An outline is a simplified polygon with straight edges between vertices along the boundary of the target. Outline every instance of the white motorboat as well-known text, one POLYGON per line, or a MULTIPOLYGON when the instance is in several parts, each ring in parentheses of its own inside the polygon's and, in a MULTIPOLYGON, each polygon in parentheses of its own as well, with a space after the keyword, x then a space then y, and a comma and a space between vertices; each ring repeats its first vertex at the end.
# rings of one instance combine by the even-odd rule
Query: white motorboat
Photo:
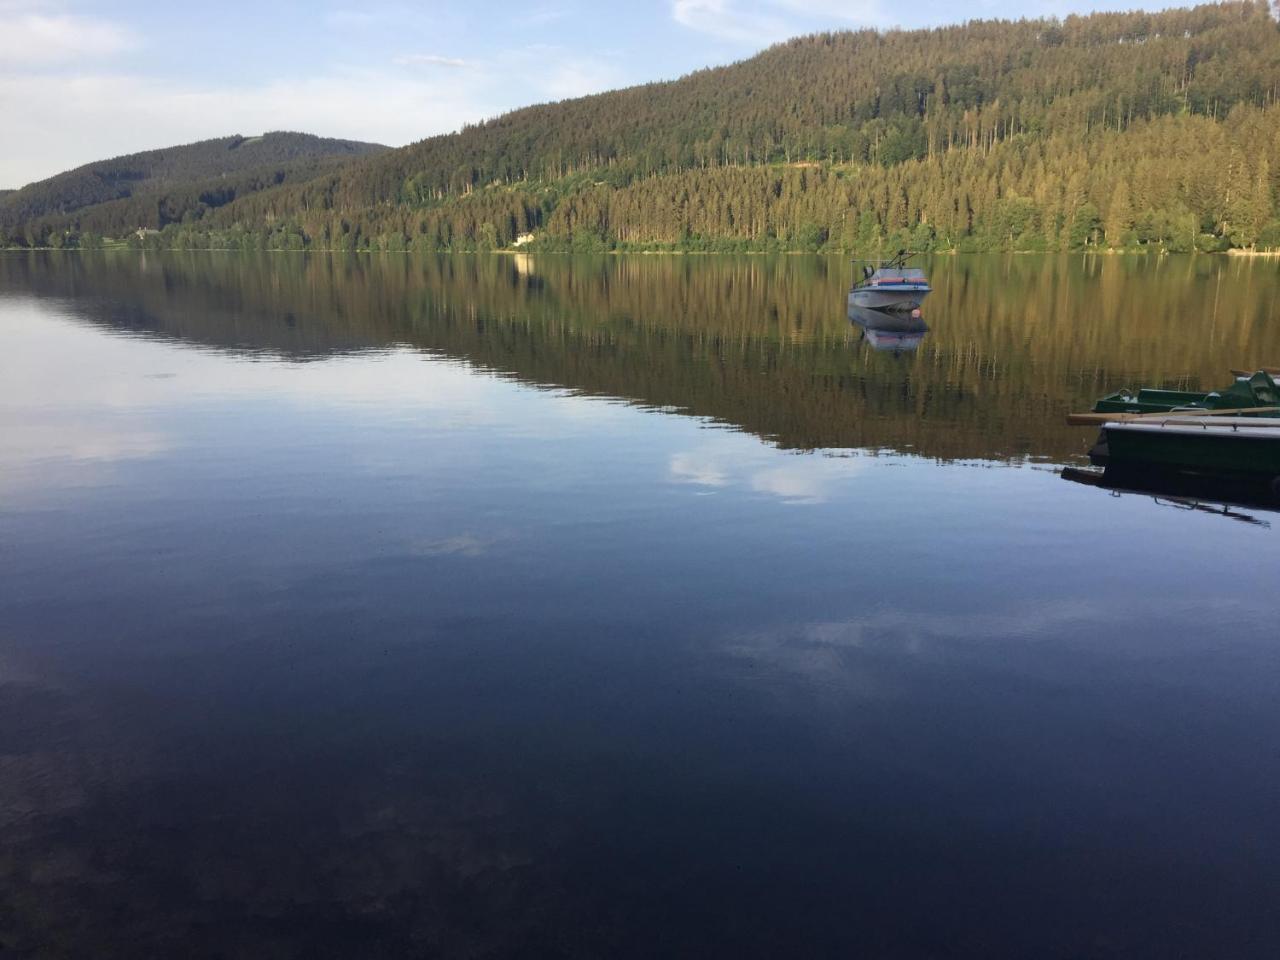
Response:
POLYGON ((861 278, 855 279, 848 296, 848 305, 884 311, 906 311, 918 309, 925 298, 932 290, 923 270, 904 266, 910 255, 904 251, 894 258, 886 261, 854 261, 855 265, 861 265, 861 278))

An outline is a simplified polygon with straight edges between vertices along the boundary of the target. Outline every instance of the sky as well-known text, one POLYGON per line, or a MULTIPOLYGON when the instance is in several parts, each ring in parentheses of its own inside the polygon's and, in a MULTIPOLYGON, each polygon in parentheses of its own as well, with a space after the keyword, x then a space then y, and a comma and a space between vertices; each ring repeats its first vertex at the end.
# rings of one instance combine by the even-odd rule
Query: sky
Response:
POLYGON ((1101 9, 1162 8, 1172 0, 986 0, 965 4, 932 0, 642 0, 616 4, 583 0, 450 0, 222 1, 218 3, 84 0, 0 0, 0 187, 16 187, 95 160, 207 138, 285 129, 399 146, 528 104, 568 98, 647 81, 672 79, 704 66, 736 61, 787 37, 820 30, 933 26, 973 19, 1056 16, 1101 9))

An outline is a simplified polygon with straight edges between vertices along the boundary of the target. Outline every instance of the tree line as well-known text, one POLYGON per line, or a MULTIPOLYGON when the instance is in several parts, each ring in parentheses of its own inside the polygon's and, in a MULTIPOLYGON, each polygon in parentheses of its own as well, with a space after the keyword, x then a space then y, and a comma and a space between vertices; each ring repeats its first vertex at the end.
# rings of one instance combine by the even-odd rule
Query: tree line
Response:
MULTIPOLYGON (((825 33, 778 44, 750 60, 671 81, 520 110, 461 131, 211 204, 187 198, 155 216, 163 232, 136 241, 157 246, 262 249, 465 250, 509 247, 530 234, 543 249, 870 250, 906 245, 927 250, 1153 248, 1170 251, 1280 246, 1276 201, 1280 161, 1280 32, 1263 2, 1234 2, 1159 13, 1104 13, 1056 19, 976 22, 934 30, 825 33)), ((119 226, 85 220, 50 224, 27 239, 91 244, 119 226)))

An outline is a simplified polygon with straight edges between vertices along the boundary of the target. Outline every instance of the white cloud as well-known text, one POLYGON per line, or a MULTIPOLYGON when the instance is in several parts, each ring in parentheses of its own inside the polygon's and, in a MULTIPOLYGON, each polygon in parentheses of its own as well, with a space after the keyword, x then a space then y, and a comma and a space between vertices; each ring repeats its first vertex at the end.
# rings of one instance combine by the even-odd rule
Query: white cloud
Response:
POLYGON ((886 22, 887 17, 880 0, 774 0, 776 5, 809 18, 835 21, 840 27, 846 27, 850 24, 863 25, 879 25, 886 22))
POLYGON ((490 552, 491 548, 500 542, 498 538, 481 536, 471 533, 465 533, 456 536, 436 539, 414 539, 407 545, 410 553, 416 556, 428 557, 443 556, 457 556, 471 558, 481 557, 490 552))
POLYGON ((673 454, 669 462, 669 475, 674 482, 719 488, 729 485, 729 477, 725 467, 715 456, 703 451, 691 451, 673 454))
POLYGON ((449 85, 383 71, 353 71, 325 76, 273 80, 257 86, 241 88, 176 84, 166 79, 117 74, 59 76, 0 76, 0 109, 9 135, 27 148, 0 154, 0 185, 14 187, 102 158, 235 133, 250 135, 273 129, 292 129, 323 135, 401 145, 453 129, 499 110, 486 85, 449 85))
POLYGON ((672 0, 672 15, 675 21, 683 26, 732 43, 756 45, 766 45, 784 39, 793 33, 791 26, 782 17, 744 10, 730 0, 672 0))
POLYGON ((540 85, 552 99, 568 99, 600 92, 620 86, 624 82, 617 69, 601 60, 589 59, 561 61, 546 73, 540 85))
MULTIPOLYGON (((795 690, 775 685, 774 694, 819 710, 846 709, 860 700, 898 696, 900 679, 884 670, 886 652, 900 661, 939 662, 972 655, 965 647, 1000 645, 1012 650, 1041 643, 1068 644, 1076 651, 1123 662, 1149 658, 1149 636, 1142 632, 1127 634, 1105 628, 1115 618, 1107 601, 1062 598, 997 604, 981 612, 923 610, 888 606, 847 620, 772 625, 725 638, 721 648, 730 657, 749 662, 752 670, 741 675, 756 683, 762 665, 768 665, 776 675, 789 674, 801 684, 795 690), (857 651, 871 651, 873 656, 856 656, 857 651)), ((1174 602, 1137 599, 1130 612, 1152 624, 1182 624, 1190 620, 1268 618, 1266 603, 1235 600, 1174 602)), ((1025 675, 1058 681, 1058 658, 1021 657, 1008 665, 1025 675)), ((1173 638, 1167 655, 1177 658, 1192 650, 1199 654, 1210 641, 1201 631, 1185 631, 1185 637, 1167 629, 1162 635, 1173 638)))
POLYGON ((129 30, 108 21, 66 14, 12 13, 4 9, 0 11, 5 21, 0 32, 0 65, 44 66, 91 58, 109 57, 138 47, 137 38, 129 30))
POLYGON ((760 0, 671 0, 672 18, 681 25, 731 43, 763 46, 824 27, 885 26, 889 22, 879 0, 760 0))
MULTIPOLYGON (((785 503, 796 504, 813 504, 825 502, 829 494, 829 488, 834 478, 829 470, 821 469, 827 465, 819 460, 820 468, 815 470, 807 463, 794 463, 762 470, 754 474, 750 479, 752 491, 772 495, 785 503)), ((841 472, 841 480, 851 476, 857 472, 856 466, 854 470, 841 472)))
POLYGON ((354 28, 363 28, 375 25, 380 22, 381 18, 377 13, 369 10, 345 8, 328 10, 324 15, 323 19, 329 27, 339 30, 354 28))
POLYGON ((22 151, 0 151, 0 187, 16 187, 104 158, 232 134, 253 135, 267 130, 285 129, 400 146, 535 102, 580 96, 620 85, 625 78, 601 57, 578 57, 556 46, 537 46, 512 50, 493 60, 464 60, 432 54, 405 54, 397 63, 434 66, 442 69, 333 69, 322 75, 270 79, 256 84, 184 83, 168 78, 109 71, 34 74, 0 69, 0 112, 12 141, 27 145, 22 151), (513 73, 525 78, 518 88, 509 83, 513 73))
POLYGON ((542 26, 563 20, 569 12, 562 8, 543 6, 516 17, 517 22, 525 26, 542 26))
POLYGON ((38 425, 20 422, 8 422, 0 435, 0 453, 10 462, 23 458, 63 459, 78 462, 111 462, 155 457, 168 451, 173 445, 172 439, 160 431, 99 423, 86 423, 84 417, 69 415, 64 418, 45 417, 38 425))
POLYGON ((469 66, 468 61, 462 59, 433 54, 408 54, 395 57, 392 62, 399 66, 413 66, 420 65, 459 68, 469 66))
POLYGON ((784 453, 736 435, 714 436, 697 449, 677 452, 668 458, 667 473, 670 482, 705 487, 708 494, 735 489, 766 495, 787 504, 816 504, 826 502, 865 469, 865 459, 857 456, 834 456, 784 453))
POLYGON ((862 657, 850 655, 860 649, 885 651, 924 662, 947 657, 959 645, 975 643, 1032 643, 1054 635, 1097 636, 1106 611, 1086 601, 1056 601, 1017 606, 979 614, 922 612, 914 610, 886 609, 843 621, 787 624, 729 637, 723 643, 723 651, 731 657, 752 663, 752 676, 758 676, 759 665, 766 664, 775 675, 789 675, 799 684, 798 688, 776 685, 771 694, 788 700, 799 695, 806 706, 820 712, 849 709, 860 702, 897 697, 901 680, 883 670, 881 657, 862 657))

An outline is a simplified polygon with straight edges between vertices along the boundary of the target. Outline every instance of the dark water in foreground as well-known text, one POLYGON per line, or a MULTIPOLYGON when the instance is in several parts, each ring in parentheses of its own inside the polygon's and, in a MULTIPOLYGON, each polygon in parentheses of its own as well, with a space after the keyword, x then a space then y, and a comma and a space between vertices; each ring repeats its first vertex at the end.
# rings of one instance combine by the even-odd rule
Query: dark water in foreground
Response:
POLYGON ((1226 384, 1228 367, 1280 361, 1280 264, 1210 258, 935 260, 927 333, 912 353, 875 352, 845 317, 843 264, 806 258, 457 259, 0 255, 0 957, 1274 957, 1280 949, 1280 531, 1264 511, 1255 525, 1063 482, 1054 467, 1081 461, 1092 435, 1062 425, 1062 414, 1126 383, 1226 384))

